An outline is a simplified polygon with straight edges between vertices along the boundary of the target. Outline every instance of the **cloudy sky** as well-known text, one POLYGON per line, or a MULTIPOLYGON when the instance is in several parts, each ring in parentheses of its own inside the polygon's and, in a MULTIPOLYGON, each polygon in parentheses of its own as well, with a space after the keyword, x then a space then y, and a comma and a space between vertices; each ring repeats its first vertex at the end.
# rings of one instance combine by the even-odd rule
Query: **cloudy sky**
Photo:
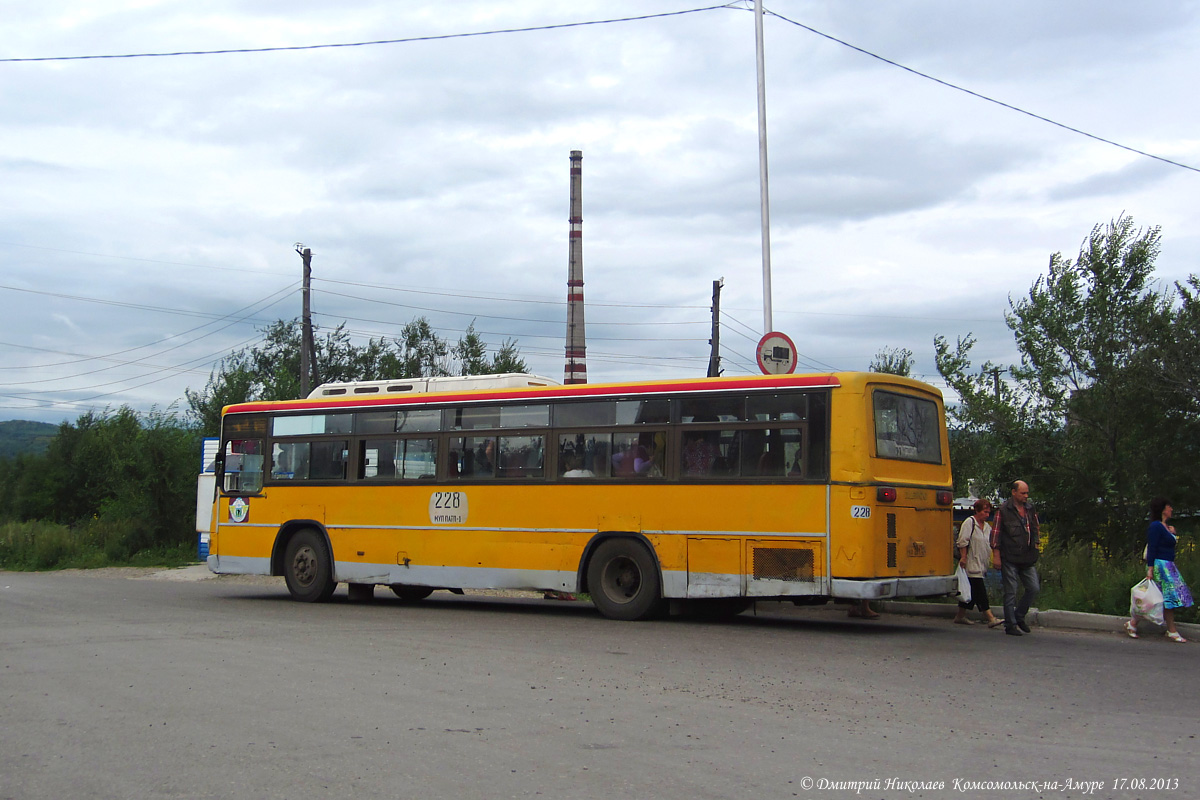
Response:
MULTIPOLYGON (((184 390, 202 387, 220 357, 256 342, 265 323, 300 314, 298 241, 313 249, 315 321, 326 329, 344 321, 357 341, 394 334, 420 314, 453 342, 472 320, 492 346, 513 337, 534 372, 562 379, 570 150, 582 150, 588 366, 592 381, 702 375, 707 365, 712 281, 723 277, 721 354, 727 375, 755 372, 753 346, 763 329, 753 2, 716 7, 679 0, 488 1, 58 0, 52 3, 5 3, 0 75, 0 419, 72 420, 88 408, 185 409, 184 390)), ((765 22, 774 325, 796 341, 803 370, 864 369, 882 347, 912 349, 918 374, 938 386, 932 337, 975 335, 977 362, 1018 358, 1002 313, 1044 270, 1053 251, 1073 256, 1092 227, 1127 212, 1140 225, 1162 225, 1165 240, 1157 274, 1166 285, 1198 270, 1200 174, 1036 119, 1031 114, 1193 168, 1200 168, 1200 112, 1194 94, 1200 63, 1200 5, 1174 2, 816 2, 771 0, 765 22), (1029 112, 1024 114, 925 78, 899 65, 1029 112)))

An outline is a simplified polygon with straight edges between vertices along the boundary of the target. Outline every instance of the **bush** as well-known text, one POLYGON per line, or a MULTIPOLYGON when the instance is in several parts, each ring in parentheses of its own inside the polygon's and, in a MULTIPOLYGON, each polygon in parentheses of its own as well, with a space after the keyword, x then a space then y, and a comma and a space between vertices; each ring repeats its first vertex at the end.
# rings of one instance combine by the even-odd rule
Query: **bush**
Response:
MULTIPOLYGON (((1044 548, 1038 567, 1042 590, 1036 604, 1040 609, 1055 609, 1124 616, 1129 612, 1131 588, 1145 577, 1145 567, 1137 557, 1105 557, 1098 547, 1079 542, 1060 543, 1052 542, 1044 548)), ((1182 537, 1176 553, 1176 564, 1188 586, 1200 588, 1200 556, 1193 543, 1182 537)), ((1176 621, 1200 622, 1200 614, 1194 606, 1176 611, 1176 621)))
POLYGON ((73 529, 61 524, 40 521, 0 524, 0 568, 11 570, 87 569, 111 566, 181 566, 196 561, 195 545, 183 544, 172 546, 152 545, 149 527, 96 518, 73 529))
POLYGON ((85 562, 94 564, 97 554, 96 549, 77 537, 67 526, 45 521, 16 522, 0 525, 0 566, 7 569, 28 570, 59 568, 68 563, 85 562))

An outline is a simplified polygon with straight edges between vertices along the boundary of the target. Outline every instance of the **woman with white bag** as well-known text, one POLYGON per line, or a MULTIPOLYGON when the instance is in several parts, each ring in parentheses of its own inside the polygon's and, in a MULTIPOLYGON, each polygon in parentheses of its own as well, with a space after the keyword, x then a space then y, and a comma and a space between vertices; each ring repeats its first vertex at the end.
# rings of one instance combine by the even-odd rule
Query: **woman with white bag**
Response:
POLYGON ((959 624, 974 624, 965 614, 972 606, 985 614, 989 629, 1001 625, 1003 620, 995 617, 989 606, 984 576, 990 564, 991 556, 990 534, 991 526, 987 521, 993 510, 992 504, 986 499, 979 499, 973 505, 974 515, 963 522, 956 541, 959 557, 959 566, 966 571, 971 589, 970 596, 959 600, 957 615, 953 621, 959 624))
MULTIPOLYGON (((1167 498, 1155 498, 1150 506, 1152 520, 1147 531, 1147 545, 1145 553, 1147 568, 1147 578, 1153 580, 1161 591, 1163 598, 1163 616, 1167 629, 1166 636, 1174 642, 1183 643, 1188 641, 1176 631, 1173 609, 1193 606, 1193 601, 1189 587, 1182 579, 1174 562, 1177 535, 1174 527, 1168 524, 1173 514, 1172 506, 1167 498)), ((1125 625, 1128 636, 1138 638, 1136 627, 1137 617, 1133 616, 1125 625)))

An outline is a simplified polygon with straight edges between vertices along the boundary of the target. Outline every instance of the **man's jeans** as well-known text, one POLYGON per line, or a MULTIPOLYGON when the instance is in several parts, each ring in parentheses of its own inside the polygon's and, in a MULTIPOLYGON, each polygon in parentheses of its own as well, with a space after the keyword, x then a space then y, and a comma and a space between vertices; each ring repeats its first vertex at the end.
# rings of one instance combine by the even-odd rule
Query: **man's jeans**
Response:
POLYGON ((1027 612, 1039 593, 1040 585, 1039 579, 1035 566, 1019 566, 1002 562, 1002 581, 1006 627, 1012 627, 1025 620, 1027 612), (1018 581, 1023 585, 1023 592, 1018 605, 1017 599, 1018 581))

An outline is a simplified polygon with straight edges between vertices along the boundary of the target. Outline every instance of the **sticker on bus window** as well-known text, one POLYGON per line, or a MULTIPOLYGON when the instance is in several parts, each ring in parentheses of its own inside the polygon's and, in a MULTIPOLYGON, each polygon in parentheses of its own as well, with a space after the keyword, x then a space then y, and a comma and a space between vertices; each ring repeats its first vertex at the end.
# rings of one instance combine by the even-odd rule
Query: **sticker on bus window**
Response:
POLYGON ((431 493, 429 505, 429 516, 431 524, 465 524, 468 516, 468 502, 466 493, 459 491, 436 491, 431 493))
POLYGON ((851 516, 855 519, 867 519, 871 518, 871 506, 855 505, 851 509, 851 516))

